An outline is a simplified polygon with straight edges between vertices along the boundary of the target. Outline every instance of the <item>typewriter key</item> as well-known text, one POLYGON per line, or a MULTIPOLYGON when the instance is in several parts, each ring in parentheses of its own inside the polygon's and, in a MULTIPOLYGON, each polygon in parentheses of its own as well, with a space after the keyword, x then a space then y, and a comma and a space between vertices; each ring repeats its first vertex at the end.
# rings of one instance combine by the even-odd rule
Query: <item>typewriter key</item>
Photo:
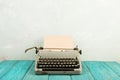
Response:
POLYGON ((64 62, 59 63, 62 65, 63 63, 64 62))
POLYGON ((50 62, 47 62, 47 64, 50 64, 50 62))
POLYGON ((49 65, 49 67, 52 67, 52 65, 49 65))
POLYGON ((68 66, 71 67, 71 65, 68 66))
POLYGON ((44 62, 44 64, 47 64, 47 62, 44 62))
POLYGON ((48 65, 45 66, 48 67, 48 65))
POLYGON ((66 62, 62 63, 65 64, 66 64, 66 62))
POLYGON ((38 65, 38 68, 42 68, 42 65, 38 65))
POLYGON ((75 64, 75 62, 72 63, 75 64))
POLYGON ((62 66, 65 68, 65 65, 62 66))
POLYGON ((50 63, 53 64, 53 62, 50 63))
POLYGON ((55 66, 58 67, 58 65, 55 66))
POLYGON ((72 64, 72 62, 69 63, 72 64))
POLYGON ((61 65, 58 66, 61 67, 61 65))
POLYGON ((56 63, 59 64, 60 64, 60 62, 56 63))
POLYGON ((66 69, 68 66, 69 65, 66 65, 66 69))
POLYGON ((55 65, 58 63, 54 62, 55 65))
POLYGON ((52 66, 55 67, 55 65, 52 66))
POLYGON ((74 65, 70 65, 73 67, 74 67, 74 65))
POLYGON ((70 64, 68 61, 67 64, 70 64))
POLYGON ((42 65, 43 69, 45 66, 46 65, 42 65))

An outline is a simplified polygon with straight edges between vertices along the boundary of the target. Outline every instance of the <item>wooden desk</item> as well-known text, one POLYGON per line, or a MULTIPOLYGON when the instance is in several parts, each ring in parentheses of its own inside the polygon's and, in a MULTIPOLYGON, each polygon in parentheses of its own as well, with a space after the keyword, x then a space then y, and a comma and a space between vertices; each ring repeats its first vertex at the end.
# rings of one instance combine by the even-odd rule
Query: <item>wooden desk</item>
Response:
POLYGON ((92 61, 86 61, 82 62, 82 74, 80 75, 35 75, 34 70, 34 61, 30 60, 5 60, 7 61, 0 62, 0 80, 120 80, 120 64, 116 62, 108 62, 92 61))

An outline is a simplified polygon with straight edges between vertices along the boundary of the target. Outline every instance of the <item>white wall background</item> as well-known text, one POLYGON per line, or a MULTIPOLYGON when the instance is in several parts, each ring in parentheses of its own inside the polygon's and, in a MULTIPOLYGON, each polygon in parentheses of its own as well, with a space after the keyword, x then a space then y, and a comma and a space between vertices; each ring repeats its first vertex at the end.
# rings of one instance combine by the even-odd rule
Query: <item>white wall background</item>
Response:
POLYGON ((41 46, 43 41, 43 37, 47 35, 69 35, 73 36, 75 44, 78 44, 79 46, 83 51, 83 55, 81 56, 82 60, 105 60, 116 61, 120 61, 120 0, 0 0, 0 55, 0 59, 4 58, 9 59, 34 59, 35 57, 34 50, 33 50, 27 54, 24 53, 24 50, 29 47, 36 46, 41 46))

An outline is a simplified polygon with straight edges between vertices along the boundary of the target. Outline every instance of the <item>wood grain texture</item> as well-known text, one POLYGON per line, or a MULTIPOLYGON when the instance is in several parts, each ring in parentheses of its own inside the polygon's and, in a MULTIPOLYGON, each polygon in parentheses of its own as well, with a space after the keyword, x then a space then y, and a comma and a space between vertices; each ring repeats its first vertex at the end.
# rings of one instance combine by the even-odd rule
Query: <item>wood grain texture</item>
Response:
POLYGON ((120 80, 120 77, 114 73, 111 69, 112 68, 109 68, 106 64, 105 66, 104 62, 99 62, 95 61, 91 62, 93 61, 89 62, 90 61, 84 63, 86 64, 88 68, 95 80, 120 80))
POLYGON ((90 72, 84 63, 83 61, 82 64, 82 74, 78 75, 71 75, 72 80, 94 80, 94 79, 91 74, 90 72))
POLYGON ((109 68, 110 67, 112 71, 113 69, 113 73, 114 71, 120 78, 120 63, 114 62, 105 62, 106 66, 107 64, 109 68))
POLYGON ((49 75, 49 80, 72 80, 70 75, 49 75))
MULTIPOLYGON (((26 60, 20 60, 22 61, 18 61, 6 74, 0 78, 0 80, 22 80, 22 79, 26 73, 33 62, 34 61, 26 60)), ((5 65, 4 64, 4 66, 5 66, 5 65)))
POLYGON ((8 72, 9 72, 10 69, 14 66, 17 61, 11 60, 10 61, 6 60, 2 62, 0 62, 0 78, 6 74, 8 72))
POLYGON ((120 80, 120 64, 115 62, 108 62, 92 61, 88 61, 82 62, 82 74, 78 75, 35 75, 34 68, 34 61, 26 60, 9 60, 11 61, 6 61, 0 62, 0 80, 120 80))
POLYGON ((31 67, 28 71, 23 79, 24 80, 48 80, 48 75, 35 75, 34 68, 34 62, 31 67))

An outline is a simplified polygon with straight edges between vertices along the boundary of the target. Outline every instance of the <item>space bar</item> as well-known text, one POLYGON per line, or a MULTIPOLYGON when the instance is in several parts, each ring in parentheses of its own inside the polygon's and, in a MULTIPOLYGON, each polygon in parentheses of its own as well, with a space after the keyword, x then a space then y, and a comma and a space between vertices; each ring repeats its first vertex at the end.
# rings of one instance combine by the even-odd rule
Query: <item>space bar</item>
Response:
POLYGON ((46 71, 74 71, 74 69, 72 68, 44 68, 41 70, 46 71))

